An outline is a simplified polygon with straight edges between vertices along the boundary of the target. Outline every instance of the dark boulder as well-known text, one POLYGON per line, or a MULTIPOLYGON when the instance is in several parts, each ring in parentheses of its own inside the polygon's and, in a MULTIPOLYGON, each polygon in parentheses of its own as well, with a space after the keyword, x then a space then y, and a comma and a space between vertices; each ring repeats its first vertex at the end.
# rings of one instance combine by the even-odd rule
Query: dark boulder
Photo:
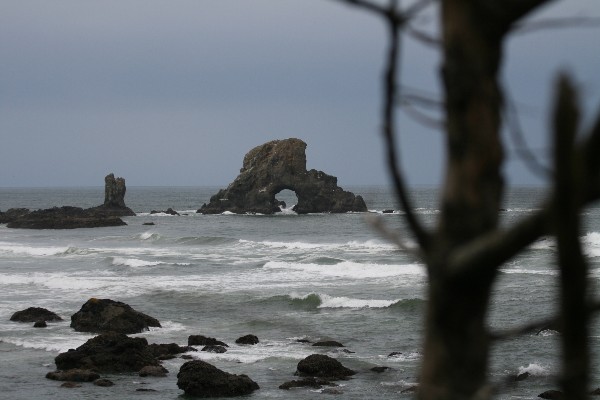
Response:
POLYGON ((299 202, 293 208, 298 214, 329 212, 333 213, 356 212, 366 212, 367 208, 362 198, 344 190, 337 185, 337 178, 316 170, 306 171, 306 143, 298 139, 292 138, 283 140, 275 140, 254 148, 245 155, 239 175, 229 186, 211 197, 209 203, 202 206, 197 212, 207 214, 218 214, 227 211, 235 213, 254 213, 271 214, 279 212, 281 203, 274 197, 280 192, 287 189, 295 192, 299 202))
POLYGON ((548 390, 538 395, 538 397, 542 398, 543 399, 556 400, 560 400, 565 399, 563 392, 556 390, 548 390))
POLYGON ((347 379, 347 377, 355 374, 356 372, 345 367, 337 360, 325 355, 313 354, 300 361, 297 366, 297 370, 296 375, 318 377, 330 380, 340 380, 347 379))
POLYGON ((225 353, 227 350, 227 348, 223 346, 217 345, 207 345, 202 348, 201 351, 213 353, 225 353))
POLYGON ((294 380, 286 382, 278 387, 279 389, 288 390, 292 388, 301 387, 308 387, 316 389, 320 389, 323 386, 337 386, 336 384, 329 381, 312 377, 308 377, 301 380, 294 380))
POLYGON ((82 369, 74 368, 76 369, 64 370, 59 370, 47 373, 45 378, 59 381, 84 382, 92 382, 100 378, 100 375, 97 373, 88 369, 82 369))
POLYGON ((190 335, 188 338, 188 346, 192 346, 196 345, 201 346, 217 345, 227 347, 229 346, 223 342, 218 340, 214 338, 208 337, 201 335, 190 335))
POLYGON ((150 365, 159 365, 145 338, 133 338, 119 333, 111 332, 94 337, 76 349, 71 349, 64 353, 60 353, 55 359, 55 364, 59 370, 67 370, 75 368, 90 369, 101 372, 137 372, 144 367, 150 365))
POLYGON ((180 215, 176 210, 175 212, 172 208, 168 208, 166 211, 160 210, 162 211, 153 210, 149 213, 152 214, 158 214, 162 213, 175 216, 179 216, 180 215))
POLYGON ((151 350, 155 357, 162 360, 167 359, 174 358, 175 355, 191 351, 198 351, 194 347, 186 346, 180 346, 174 343, 166 344, 156 344, 154 343, 149 345, 150 350, 151 350))
POLYGON ((91 298, 82 306, 80 310, 71 317, 71 327, 80 332, 92 332, 96 333, 109 332, 117 332, 127 334, 139 333, 149 329, 149 327, 161 327, 159 321, 154 318, 135 310, 125 303, 115 301, 108 299, 101 299, 91 298))
POLYGON ((55 313, 44 308, 36 307, 29 307, 27 309, 15 312, 10 318, 11 321, 32 323, 30 322, 48 321, 52 322, 56 321, 60 321, 63 319, 55 313))
POLYGON ((257 336, 249 334, 236 339, 235 343, 237 344, 246 345, 254 345, 259 343, 259 340, 257 336))
POLYGON ((160 365, 150 365, 142 368, 137 374, 141 377, 166 377, 168 372, 168 370, 162 366, 160 365))
POLYGON ((94 381, 94 385, 98 386, 107 387, 114 386, 114 382, 108 379, 97 379, 94 381))
POLYGON ((146 222, 141 225, 149 226, 153 226, 156 224, 153 222, 146 222))
POLYGON ((114 385, 115 384, 111 381, 107 379, 98 379, 94 381, 93 380, 93 384, 97 386, 104 387, 109 387, 114 385))
POLYGON ((320 341, 315 343, 311 346, 322 347, 344 347, 344 345, 336 341, 320 341))
POLYGON ((245 375, 236 375, 225 372, 208 363, 199 360, 184 362, 177 376, 178 379, 177 384, 180 389, 184 390, 185 394, 198 397, 226 397, 241 396, 249 394, 259 389, 258 384, 245 375))

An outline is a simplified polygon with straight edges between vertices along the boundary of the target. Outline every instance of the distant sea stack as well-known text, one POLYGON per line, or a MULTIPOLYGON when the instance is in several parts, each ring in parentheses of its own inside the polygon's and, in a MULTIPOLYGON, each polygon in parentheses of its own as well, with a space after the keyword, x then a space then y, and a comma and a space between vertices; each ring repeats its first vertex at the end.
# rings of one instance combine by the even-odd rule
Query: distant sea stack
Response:
POLYGON ((280 204, 274 197, 284 189, 295 191, 299 203, 292 209, 299 214, 328 212, 333 213, 358 212, 367 212, 367 206, 362 198, 337 186, 337 178, 316 170, 307 171, 305 150, 308 144, 299 139, 291 138, 283 140, 274 140, 252 149, 245 155, 240 173, 236 179, 225 189, 212 196, 208 204, 204 204, 197 212, 205 214, 218 214, 227 211, 235 213, 251 213, 272 214, 280 211, 280 204))
POLYGON ((131 209, 125 206, 124 198, 126 190, 124 178, 115 178, 112 173, 105 177, 105 199, 104 204, 93 208, 83 209, 79 207, 65 206, 33 211, 26 209, 10 209, 4 213, 0 213, 0 223, 7 223, 7 228, 44 229, 67 229, 101 227, 127 225, 119 217, 136 215, 131 209))

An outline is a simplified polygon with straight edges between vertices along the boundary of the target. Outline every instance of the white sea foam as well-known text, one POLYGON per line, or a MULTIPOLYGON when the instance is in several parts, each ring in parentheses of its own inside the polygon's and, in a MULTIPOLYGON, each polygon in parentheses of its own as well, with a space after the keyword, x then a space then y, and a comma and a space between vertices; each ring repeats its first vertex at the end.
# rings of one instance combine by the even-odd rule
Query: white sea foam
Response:
POLYGON ((513 268, 511 269, 501 269, 499 270, 503 273, 510 274, 520 274, 543 275, 554 276, 558 275, 558 271, 554 270, 537 270, 529 269, 517 268, 513 268))
POLYGON ((385 308, 397 303, 401 299, 391 300, 367 299, 360 299, 345 297, 338 297, 330 296, 326 294, 312 293, 303 296, 293 293, 289 295, 293 299, 306 300, 309 296, 314 295, 318 296, 321 302, 318 308, 385 308))
POLYGON ((135 268, 143 267, 156 266, 164 263, 161 262, 153 261, 148 261, 134 258, 114 257, 113 256, 111 264, 117 266, 125 266, 135 268))
POLYGON ((550 368, 546 366, 536 363, 530 363, 527 367, 523 366, 519 367, 518 373, 519 375, 527 372, 531 375, 536 376, 546 376, 550 374, 550 368))
POLYGON ((38 247, 32 246, 16 245, 8 243, 0 243, 0 253, 10 254, 31 256, 36 257, 53 256, 57 255, 66 254, 71 247, 68 246, 64 247, 38 247))
POLYGON ((269 261, 263 267, 264 269, 277 270, 279 269, 288 270, 302 271, 307 273, 333 277, 343 277, 360 279, 363 278, 379 278, 410 275, 417 276, 425 276, 424 268, 418 264, 393 265, 383 264, 379 264, 359 263, 348 261, 341 262, 333 265, 323 265, 311 263, 299 263, 279 261, 269 261))
POLYGON ((256 242, 254 241, 241 239, 238 243, 251 246, 261 246, 269 248, 297 250, 320 250, 329 251, 334 250, 347 251, 358 250, 393 251, 398 250, 396 246, 388 243, 384 243, 374 240, 368 240, 363 242, 357 241, 351 241, 343 243, 321 243, 301 242, 297 241, 293 242, 266 241, 256 242))
POLYGON ((584 246, 585 252, 588 257, 600 257, 600 232, 590 232, 583 236, 582 242, 584 246))

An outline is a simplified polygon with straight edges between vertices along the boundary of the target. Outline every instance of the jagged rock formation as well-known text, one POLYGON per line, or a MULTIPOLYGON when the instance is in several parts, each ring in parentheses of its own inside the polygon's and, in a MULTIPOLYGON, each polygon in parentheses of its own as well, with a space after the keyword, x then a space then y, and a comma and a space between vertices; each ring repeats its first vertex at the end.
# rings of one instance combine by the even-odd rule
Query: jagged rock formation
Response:
POLYGON ((242 168, 237 178, 225 189, 220 190, 216 195, 212 196, 209 203, 202 206, 197 212, 207 214, 217 214, 227 211, 235 213, 253 213, 272 214, 280 211, 280 202, 274 197, 281 191, 287 189, 296 192, 298 203, 293 210, 300 214, 329 212, 340 213, 352 211, 365 212, 367 208, 362 198, 337 186, 337 178, 316 170, 307 171, 305 150, 307 145, 302 140, 291 138, 284 140, 275 140, 254 148, 245 155, 242 168))
POLYGON ((157 319, 135 310, 125 303, 106 299, 91 298, 82 306, 80 310, 71 316, 71 327, 80 332, 116 332, 126 334, 130 334, 139 333, 149 329, 149 327, 162 327, 157 319))
POLYGON ((41 229, 65 229, 118 226, 127 224, 118 217, 125 216, 135 216, 134 212, 129 208, 125 206, 124 199, 126 188, 124 178, 115 178, 112 173, 105 177, 105 200, 103 205, 86 209, 78 207, 66 206, 33 211, 21 208, 10 209, 4 213, 0 213, 0 223, 7 223, 7 227, 12 228, 41 229))

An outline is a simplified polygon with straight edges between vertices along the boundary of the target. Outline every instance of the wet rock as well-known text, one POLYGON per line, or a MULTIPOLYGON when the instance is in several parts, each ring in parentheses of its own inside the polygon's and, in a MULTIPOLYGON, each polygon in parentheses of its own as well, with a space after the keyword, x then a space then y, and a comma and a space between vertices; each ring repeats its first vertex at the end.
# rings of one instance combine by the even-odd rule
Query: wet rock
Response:
POLYGON ((125 179, 120 177, 119 178, 115 178, 112 172, 105 177, 105 195, 104 204, 93 209, 99 212, 103 212, 107 215, 116 216, 135 216, 136 214, 129 208, 125 204, 124 197, 125 199, 126 190, 125 179))
POLYGON ((161 359, 165 359, 165 357, 172 356, 183 353, 191 351, 198 351, 194 347, 186 346, 180 346, 176 343, 164 344, 158 344, 154 343, 149 345, 150 350, 151 350, 155 357, 161 359))
POLYGON ((82 306, 80 310, 71 317, 71 327, 80 332, 92 332, 96 333, 109 332, 115 332, 127 334, 139 333, 149 329, 149 327, 161 327, 159 321, 154 318, 135 310, 128 305, 124 303, 107 299, 101 299, 91 298, 82 306))
POLYGON ((219 345, 207 345, 202 348, 201 351, 213 353, 224 353, 228 350, 223 346, 219 345))
POLYGON ((347 377, 355 374, 356 372, 345 367, 337 360, 325 355, 313 354, 300 361, 297 366, 297 370, 296 375, 318 377, 330 380, 340 380, 347 379, 347 377))
POLYGON ((275 140, 254 148, 245 155, 239 175, 229 186, 211 197, 209 203, 202 206, 197 212, 207 214, 219 214, 227 211, 235 213, 252 213, 273 214, 281 211, 279 202, 275 196, 285 188, 296 192, 298 202, 293 210, 300 214, 329 212, 334 213, 353 212, 366 212, 367 208, 362 198, 337 186, 337 178, 320 171, 306 169, 306 143, 298 139, 292 138, 283 140, 275 140))
POLYGON ((109 387, 114 385, 115 384, 111 381, 107 379, 98 379, 94 381, 93 380, 93 384, 97 386, 104 387, 109 387))
POLYGON ((180 214, 176 211, 171 208, 166 209, 168 210, 160 210, 162 211, 153 210, 149 213, 152 214, 158 214, 162 213, 175 216, 179 216, 180 214))
POLYGON ((329 381, 312 377, 308 377, 301 380, 293 380, 285 383, 279 386, 279 389, 288 390, 292 388, 301 387, 308 387, 312 388, 319 389, 323 386, 336 386, 336 384, 329 381))
POLYGON ((53 312, 48 310, 44 308, 36 307, 29 307, 27 309, 15 312, 10 319, 11 321, 32 323, 30 322, 49 321, 53 322, 56 321, 60 321, 63 319, 53 312))
POLYGON ((236 344, 247 345, 254 345, 259 343, 259 340, 257 336, 249 334, 250 335, 246 335, 239 338, 235 341, 236 344))
POLYGON ((73 382, 65 382, 59 387, 66 388, 78 388, 82 386, 78 384, 73 382))
POLYGON ((548 390, 538 395, 538 397, 543 398, 541 399, 560 400, 565 399, 564 395, 561 391, 555 390, 548 390))
POLYGON ((153 226, 156 224, 153 222, 146 222, 141 225, 148 226, 153 226))
POLYGON ((158 365, 150 365, 142 368, 137 374, 141 377, 163 377, 167 376, 168 370, 162 366, 158 365))
POLYGON ((381 366, 377 366, 370 369, 370 370, 374 372, 381 373, 385 372, 386 370, 390 369, 389 367, 381 366))
POLYGON ((183 355, 179 358, 187 360, 192 360, 194 357, 190 355, 183 355))
POLYGON ((133 338, 119 333, 111 332, 94 337, 76 349, 71 349, 64 353, 60 353, 55 359, 55 364, 59 370, 67 370, 76 368, 89 369, 101 372, 137 372, 144 367, 150 365, 159 365, 145 338, 133 338))
POLYGON ((218 345, 220 346, 229 347, 227 344, 214 338, 208 337, 201 335, 190 335, 188 338, 188 345, 193 346, 195 345, 200 346, 218 345))
POLYGON ((148 388, 138 388, 137 387, 136 392, 157 392, 157 390, 148 388))
POLYGON ((184 362, 177 376, 177 386, 184 391, 186 395, 202 397, 226 397, 241 396, 249 394, 259 389, 258 384, 245 375, 234 375, 221 370, 208 363, 199 360, 184 362))
POLYGON ((30 213, 30 210, 25 208, 13 208, 9 209, 5 212, 0 212, 0 224, 3 224, 11 222, 18 218, 22 216, 30 213))
POLYGON ((324 347, 344 347, 344 345, 336 341, 320 341, 315 343, 311 346, 324 347))
POLYGON ((394 210, 392 209, 386 209, 381 212, 384 214, 389 214, 394 213, 394 210))
POLYGON ((38 321, 34 323, 33 327, 36 328, 45 328, 47 327, 47 323, 46 322, 42 320, 43 321, 38 321))
POLYGON ((59 381, 84 382, 92 382, 100 378, 100 375, 97 373, 88 369, 82 369, 74 368, 76 369, 64 370, 59 370, 47 373, 45 378, 59 381))
POLYGON ((309 344, 311 343, 311 341, 307 339, 297 339, 296 342, 300 343, 304 343, 309 344))
POLYGON ((388 353, 388 357, 397 357, 403 354, 404 353, 398 352, 393 352, 389 354, 388 353))

